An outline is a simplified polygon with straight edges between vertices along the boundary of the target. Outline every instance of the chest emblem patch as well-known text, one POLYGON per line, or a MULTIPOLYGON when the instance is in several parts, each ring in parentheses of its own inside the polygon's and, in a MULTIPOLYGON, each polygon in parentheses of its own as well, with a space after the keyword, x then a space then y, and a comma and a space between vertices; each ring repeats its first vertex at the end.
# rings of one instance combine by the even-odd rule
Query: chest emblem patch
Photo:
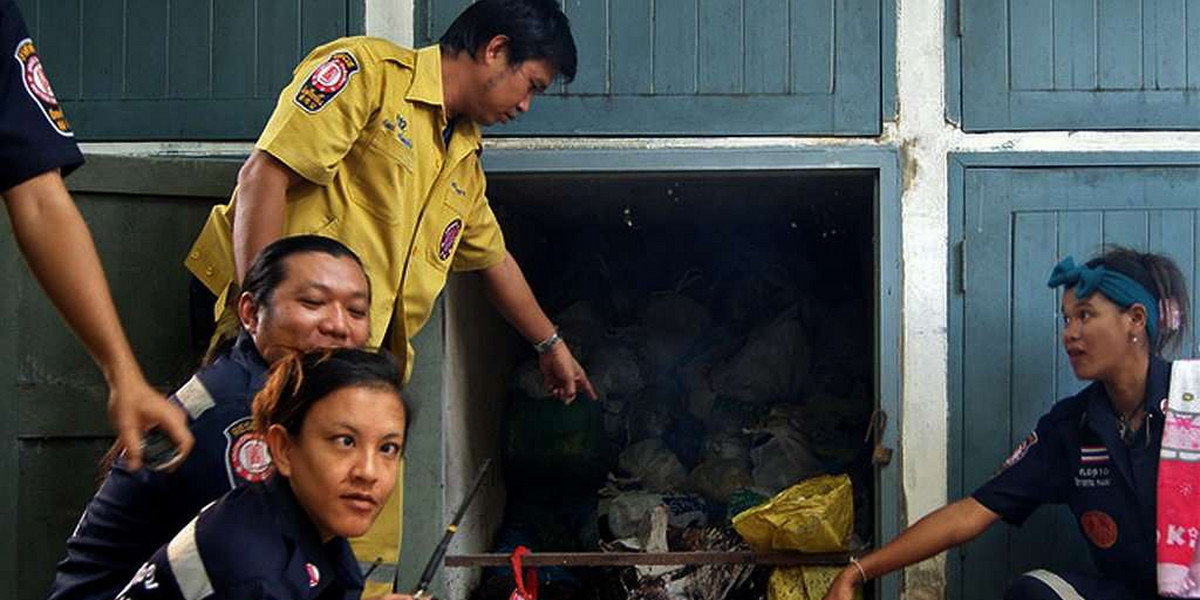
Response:
POLYGON ((256 483, 266 480, 274 470, 267 445, 263 437, 254 431, 252 419, 247 417, 234 422, 224 432, 227 441, 226 464, 231 488, 239 485, 238 480, 251 483, 256 483))
POLYGON ((294 99, 295 104, 308 113, 316 113, 322 109, 347 87, 352 77, 359 69, 359 64, 356 58, 348 51, 334 52, 327 60, 316 67, 297 93, 294 99))
POLYGON ((454 248, 455 243, 462 229, 462 220, 456 218, 447 225, 442 234, 439 245, 439 259, 444 261, 449 258, 454 248))
POLYGON ((1038 437, 1036 431, 1033 431, 1016 447, 1012 453, 1002 464, 1001 471, 1005 470, 1021 461, 1027 454, 1032 447, 1038 443, 1038 437))
POLYGON ((1110 458, 1107 448, 1102 446, 1081 446, 1080 451, 1080 462, 1090 464, 1108 462, 1110 458))
POLYGON ((1117 525, 1111 516, 1101 511, 1092 510, 1084 513, 1080 519, 1082 529, 1089 540, 1096 546, 1102 549, 1110 548, 1116 543, 1118 536, 1118 529, 1117 525))
POLYGON ((305 567, 308 577, 308 583, 310 588, 316 587, 320 581, 320 573, 318 568, 313 563, 306 563, 305 567))
POLYGON ((31 38, 22 39, 17 45, 14 55, 21 68, 22 78, 25 89, 47 120, 57 133, 65 137, 73 137, 73 133, 66 118, 65 114, 54 93, 31 38))

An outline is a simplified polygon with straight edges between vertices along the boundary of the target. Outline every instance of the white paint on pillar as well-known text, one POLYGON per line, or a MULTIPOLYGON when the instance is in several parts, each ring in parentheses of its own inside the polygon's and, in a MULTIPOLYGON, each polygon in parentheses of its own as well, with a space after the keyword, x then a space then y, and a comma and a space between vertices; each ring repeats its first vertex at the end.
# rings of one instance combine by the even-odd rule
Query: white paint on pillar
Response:
POLYGON ((384 38, 404 47, 412 47, 414 30, 414 0, 365 0, 365 35, 384 38))

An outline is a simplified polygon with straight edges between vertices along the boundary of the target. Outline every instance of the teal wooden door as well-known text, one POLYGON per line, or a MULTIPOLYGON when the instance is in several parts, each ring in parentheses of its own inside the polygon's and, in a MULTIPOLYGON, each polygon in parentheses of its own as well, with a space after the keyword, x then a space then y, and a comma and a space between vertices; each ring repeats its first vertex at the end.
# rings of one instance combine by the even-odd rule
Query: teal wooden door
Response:
MULTIPOLYGON (((777 134, 875 135, 881 128, 881 17, 881 0, 574 0, 564 0, 564 10, 570 18, 580 58, 576 80, 535 100, 533 110, 515 122, 490 130, 497 135, 568 134, 630 135, 777 134)), ((470 0, 417 0, 417 44, 432 45, 470 0)))
POLYGON ((256 138, 296 63, 314 47, 332 39, 362 31, 362 1, 344 0, 17 0, 56 92, 79 140, 212 140, 256 138))
MULTIPOLYGON (((1200 167, 982 168, 964 170, 959 226, 951 227, 966 240, 961 267, 962 286, 952 292, 952 332, 952 368, 960 367, 951 384, 952 424, 952 497, 965 496, 988 480, 1011 451, 1058 399, 1074 394, 1086 384, 1075 379, 1060 345, 1059 293, 1045 286, 1051 267, 1067 254, 1084 261, 1104 244, 1115 243, 1170 254, 1179 265, 1192 286, 1193 315, 1195 308, 1198 257, 1197 228, 1200 224, 1200 167)), ((1035 568, 1092 570, 1090 559, 1078 526, 1065 506, 1044 506, 1020 529, 999 524, 981 538, 951 555, 952 597, 975 600, 1001 597, 1009 578, 1035 568)), ((1181 355, 1191 356, 1196 346, 1194 333, 1183 343, 1181 355)))
POLYGON ((1067 129, 1200 129, 1200 5, 1184 0, 961 0, 960 15, 963 125, 968 131, 1067 129))

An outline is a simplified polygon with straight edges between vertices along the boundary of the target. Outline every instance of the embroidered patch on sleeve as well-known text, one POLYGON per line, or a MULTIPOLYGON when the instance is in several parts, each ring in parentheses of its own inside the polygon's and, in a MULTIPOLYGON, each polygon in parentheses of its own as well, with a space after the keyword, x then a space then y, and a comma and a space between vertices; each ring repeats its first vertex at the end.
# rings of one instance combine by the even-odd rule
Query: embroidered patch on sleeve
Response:
POLYGON ((339 51, 334 53, 325 61, 316 67, 297 93, 294 100, 297 106, 311 114, 319 111, 335 98, 338 94, 348 86, 351 78, 359 69, 359 64, 356 58, 348 51, 339 51))
POLYGON ((454 245, 462 229, 462 221, 456 218, 449 223, 444 230, 439 243, 439 259, 443 261, 447 260, 453 252, 454 245))
POLYGON ((273 465, 265 439, 255 431, 251 417, 245 417, 228 426, 224 432, 226 439, 226 466, 231 488, 235 488, 239 485, 237 480, 254 483, 266 480, 273 471, 273 465))
POLYGON ((26 91, 50 124, 57 133, 65 137, 73 137, 73 133, 67 120, 65 114, 54 93, 31 38, 25 38, 17 44, 14 57, 21 66, 22 78, 26 91))
POLYGON ((1037 444, 1038 438, 1036 431, 1033 431, 1023 440, 1006 460, 1002 464, 1000 471, 1004 471, 1022 460, 1033 446, 1037 444))

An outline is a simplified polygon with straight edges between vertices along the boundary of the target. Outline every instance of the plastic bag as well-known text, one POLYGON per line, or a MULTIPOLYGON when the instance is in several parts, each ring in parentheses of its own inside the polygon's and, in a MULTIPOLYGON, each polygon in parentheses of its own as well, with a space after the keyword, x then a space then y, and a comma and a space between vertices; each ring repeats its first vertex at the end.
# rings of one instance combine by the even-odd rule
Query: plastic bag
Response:
POLYGON ((820 474, 823 470, 819 461, 809 449, 803 434, 786 420, 778 419, 763 428, 751 432, 756 434, 749 454, 753 463, 752 477, 754 485, 769 490, 772 494, 800 481, 820 474))
POLYGON ((619 343, 607 343, 599 346, 592 352, 592 356, 587 362, 587 371, 601 402, 612 396, 629 396, 642 390, 645 386, 645 380, 635 352, 627 346, 619 343))
POLYGON ((661 439, 651 438, 628 446, 619 456, 619 467, 635 478, 639 479, 646 490, 660 492, 672 490, 682 484, 687 477, 686 469, 674 454, 666 447, 661 439))
POLYGON ((847 475, 826 475, 806 480, 786 489, 764 504, 734 516, 733 525, 738 532, 756 551, 795 550, 814 553, 846 551, 849 547, 853 518, 852 483, 847 475))
POLYGON ((792 307, 770 322, 755 328, 746 344, 731 360, 714 368, 711 374, 712 387, 717 395, 748 403, 766 403, 797 397, 810 367, 810 351, 808 337, 800 320, 798 307, 792 307))
POLYGON ((735 491, 739 489, 749 487, 752 483, 749 465, 740 460, 710 459, 703 462, 693 470, 687 479, 686 485, 687 489, 694 491, 719 504, 727 504, 735 491))
MULTIPOLYGON (((768 600, 822 600, 831 586, 834 579, 842 569, 841 567, 819 566, 803 566, 801 567, 778 567, 773 570, 768 582, 768 600)), ((862 587, 857 587, 854 592, 853 599, 862 600, 862 587)))
POLYGON ((649 367, 654 373, 664 373, 679 365, 695 343, 710 327, 711 319, 707 309, 687 296, 674 292, 653 294, 641 309, 640 322, 645 334, 643 353, 649 367))

